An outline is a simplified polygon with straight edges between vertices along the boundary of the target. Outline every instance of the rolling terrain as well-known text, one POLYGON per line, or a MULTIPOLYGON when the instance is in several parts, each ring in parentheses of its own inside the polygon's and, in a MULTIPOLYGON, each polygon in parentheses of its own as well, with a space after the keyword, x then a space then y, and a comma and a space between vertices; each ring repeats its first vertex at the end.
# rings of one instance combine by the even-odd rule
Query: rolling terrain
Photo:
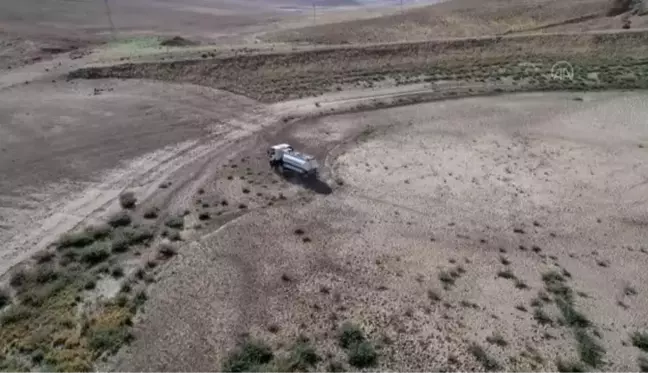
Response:
POLYGON ((0 238, 5 243, 0 251, 0 369, 10 371, 592 371, 648 370, 647 281, 648 248, 645 244, 648 142, 648 35, 638 3, 610 12, 617 5, 601 0, 556 1, 454 0, 431 5, 409 3, 401 14, 398 2, 322 1, 314 21, 310 1, 175 1, 141 0, 114 3, 111 12, 117 33, 113 33, 102 3, 49 0, 44 3, 29 0, 0 5, 0 173, 0 238), (320 160, 319 178, 308 181, 270 169, 265 152, 270 145, 286 142, 320 160))

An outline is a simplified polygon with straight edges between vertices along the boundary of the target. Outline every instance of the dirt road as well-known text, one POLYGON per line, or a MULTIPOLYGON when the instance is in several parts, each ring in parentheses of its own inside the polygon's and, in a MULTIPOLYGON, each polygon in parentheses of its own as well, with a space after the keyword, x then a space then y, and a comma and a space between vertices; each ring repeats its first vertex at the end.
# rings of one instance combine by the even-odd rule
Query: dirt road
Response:
MULTIPOLYGON (((324 179, 333 189, 332 194, 321 194, 265 176, 252 178, 249 194, 232 197, 248 202, 256 192, 284 192, 288 199, 279 206, 253 209, 233 222, 187 246, 164 270, 153 291, 132 349, 119 357, 118 369, 171 370, 215 370, 243 331, 263 339, 279 351, 300 333, 307 335, 326 361, 345 359, 332 331, 349 319, 362 325, 380 346, 381 369, 419 370, 448 366, 454 369, 481 369, 478 361, 466 351, 473 342, 485 346, 486 352, 510 369, 553 368, 558 358, 573 359, 577 345, 567 326, 539 324, 526 310, 543 287, 541 274, 553 269, 566 271, 580 295, 576 304, 600 332, 608 370, 634 370, 636 350, 623 341, 640 325, 648 299, 641 287, 647 257, 642 237, 645 223, 646 128, 641 119, 647 110, 645 93, 608 93, 577 96, 570 94, 532 94, 450 101, 306 120, 266 133, 238 156, 254 158, 255 150, 280 138, 327 159, 324 179), (459 277, 448 287, 440 273, 461 267, 459 277), (502 348, 485 342, 495 333, 501 333, 510 347, 502 348), (507 268, 514 273, 515 283, 497 274, 507 268), (623 295, 628 285, 638 289, 638 295, 623 295), (431 290, 443 301, 430 301, 431 290)), ((245 174, 227 166, 204 181, 207 192, 203 198, 220 198, 225 190, 234 191, 242 184, 230 186, 229 175, 245 174)), ((251 174, 264 173, 267 167, 261 160, 251 164, 251 174)), ((559 319, 559 310, 546 306, 551 318, 559 319)))

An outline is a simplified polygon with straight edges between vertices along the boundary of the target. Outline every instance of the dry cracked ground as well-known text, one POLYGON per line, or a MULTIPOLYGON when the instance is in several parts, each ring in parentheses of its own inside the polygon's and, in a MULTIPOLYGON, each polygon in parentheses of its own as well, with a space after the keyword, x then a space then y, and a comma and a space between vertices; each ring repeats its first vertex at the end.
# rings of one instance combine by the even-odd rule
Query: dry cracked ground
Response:
POLYGON ((355 113, 291 119, 298 102, 263 105, 246 98, 204 87, 144 81, 96 80, 20 85, 0 91, 2 195, 2 268, 11 304, 2 311, 4 368, 88 370, 97 358, 99 369, 136 370, 218 370, 227 367, 277 369, 353 369, 365 366, 389 370, 485 370, 574 369, 636 370, 644 339, 648 248, 645 242, 648 140, 646 93, 636 92, 524 94, 452 100, 355 113), (320 182, 306 185, 271 172, 263 156, 267 145, 284 141, 318 156, 324 166, 320 182), (245 340, 258 341, 263 359, 231 362, 237 347, 245 340), (91 244, 70 235, 51 246, 63 232, 93 225, 91 244), (341 346, 340 327, 347 323, 356 326, 346 333, 369 343, 341 346), (121 198, 130 220, 124 222, 118 197, 126 191, 134 192, 136 207, 121 198), (51 292, 32 294, 25 285, 52 285, 51 292), (41 250, 23 269, 17 264, 41 250), (83 283, 65 277, 64 272, 81 276, 83 283), (115 243, 126 236, 126 249, 115 243))

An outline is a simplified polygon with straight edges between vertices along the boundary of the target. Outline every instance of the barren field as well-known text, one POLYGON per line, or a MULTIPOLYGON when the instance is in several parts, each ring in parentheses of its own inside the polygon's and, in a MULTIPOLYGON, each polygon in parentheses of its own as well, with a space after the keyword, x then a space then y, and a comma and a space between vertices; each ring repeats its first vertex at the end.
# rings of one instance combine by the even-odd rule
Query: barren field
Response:
MULTIPOLYGON (((279 357, 303 334, 323 358, 316 370, 330 369, 329 363, 347 359, 335 340, 338 326, 346 320, 361 325, 379 349, 379 370, 493 369, 493 364, 508 370, 555 369, 559 360, 575 364, 580 359, 606 370, 635 370, 639 351, 629 343, 629 334, 644 327, 646 296, 643 287, 648 250, 644 245, 646 176, 648 129, 642 119, 648 108, 645 94, 600 93, 577 96, 570 94, 536 94, 459 100, 299 121, 274 134, 311 152, 326 155, 326 180, 333 188, 331 195, 300 191, 283 205, 256 209, 188 246, 167 266, 151 292, 151 305, 137 329, 132 352, 121 357, 119 369, 174 370, 216 370, 242 331, 267 342, 279 357), (573 322, 566 312, 575 312, 587 321, 573 322), (600 357, 586 355, 600 345, 600 357), (486 357, 476 354, 476 344, 484 349, 486 357)), ((227 168, 206 182, 206 199, 221 198, 229 176, 246 174, 227 168)), ((254 176, 250 196, 273 187, 273 178, 254 176)), ((279 190, 291 196, 296 188, 282 182, 279 190)))
POLYGON ((282 371, 416 370, 527 371, 648 370, 646 207, 648 190, 648 32, 638 28, 646 19, 638 9, 608 16, 610 4, 601 0, 555 1, 490 0, 484 7, 472 0, 455 0, 398 14, 397 8, 376 6, 366 12, 362 1, 332 0, 319 3, 318 27, 298 28, 311 22, 310 1, 184 1, 138 0, 114 3, 111 11, 118 33, 112 34, 102 2, 24 1, 0 6, 0 238, 0 371, 282 371), (306 180, 272 171, 264 154, 269 145, 286 142, 320 160, 319 178, 306 180), (557 62, 570 64, 568 77, 556 76, 557 62), (324 25, 343 18, 354 22, 324 25))

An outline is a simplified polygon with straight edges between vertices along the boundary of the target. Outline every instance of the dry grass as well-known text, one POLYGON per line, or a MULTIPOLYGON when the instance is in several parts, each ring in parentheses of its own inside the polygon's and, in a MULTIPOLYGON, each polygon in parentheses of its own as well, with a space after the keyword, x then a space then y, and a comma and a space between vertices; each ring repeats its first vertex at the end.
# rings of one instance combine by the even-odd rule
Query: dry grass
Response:
MULTIPOLYGON (((267 39, 271 41, 316 43, 321 44, 373 43, 382 42, 417 41, 448 37, 474 37, 486 35, 495 35, 528 30, 537 30, 549 25, 557 25, 604 17, 608 9, 608 0, 578 0, 574 1, 544 0, 525 1, 495 0, 480 1, 470 0, 456 0, 449 2, 411 10, 403 14, 398 14, 369 19, 313 26, 294 30, 283 31, 267 35, 267 39)), ((621 28, 620 22, 617 27, 621 28)))
POLYGON ((73 78, 142 78, 194 83, 219 88, 246 95, 265 102, 273 102, 304 97, 334 91, 339 87, 372 86, 390 78, 400 84, 446 81, 481 85, 515 91, 522 90, 628 88, 646 87, 648 48, 648 32, 625 32, 616 34, 550 35, 533 35, 498 38, 489 38, 320 49, 289 53, 247 55, 221 59, 159 63, 126 64, 110 67, 85 68, 69 74, 73 78), (555 81, 551 79, 551 67, 558 60, 572 60, 576 75, 573 81, 555 81), (595 71, 597 76, 587 75, 595 71))

